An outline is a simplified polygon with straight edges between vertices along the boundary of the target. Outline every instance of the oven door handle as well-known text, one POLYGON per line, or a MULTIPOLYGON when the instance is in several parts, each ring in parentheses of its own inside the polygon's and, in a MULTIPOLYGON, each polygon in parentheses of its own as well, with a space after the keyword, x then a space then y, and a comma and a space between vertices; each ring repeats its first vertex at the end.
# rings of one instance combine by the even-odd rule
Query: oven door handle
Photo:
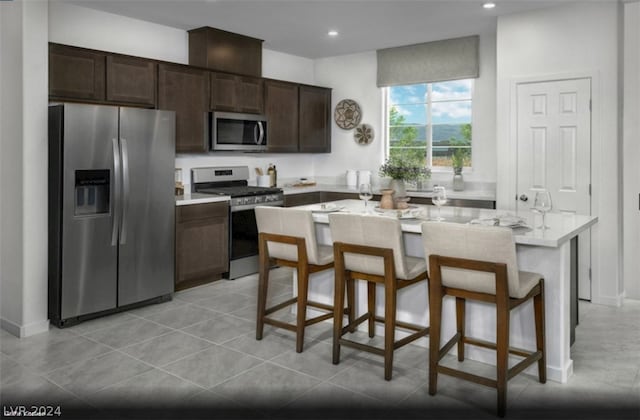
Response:
POLYGON ((259 205, 254 204, 240 205, 231 206, 230 208, 230 212, 232 213, 242 211, 251 210, 258 206, 264 206, 281 207, 284 205, 284 201, 272 201, 274 202, 263 203, 257 204, 259 205))

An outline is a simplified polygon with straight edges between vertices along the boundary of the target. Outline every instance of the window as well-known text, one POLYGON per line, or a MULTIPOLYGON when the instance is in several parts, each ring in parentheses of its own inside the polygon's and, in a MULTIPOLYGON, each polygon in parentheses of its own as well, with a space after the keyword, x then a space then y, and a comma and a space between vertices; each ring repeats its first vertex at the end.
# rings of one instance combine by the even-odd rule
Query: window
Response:
POLYGON ((472 166, 471 144, 472 140, 472 101, 473 79, 386 87, 386 92, 388 139, 388 157, 392 159, 396 158, 409 161, 435 169, 456 166, 472 166))

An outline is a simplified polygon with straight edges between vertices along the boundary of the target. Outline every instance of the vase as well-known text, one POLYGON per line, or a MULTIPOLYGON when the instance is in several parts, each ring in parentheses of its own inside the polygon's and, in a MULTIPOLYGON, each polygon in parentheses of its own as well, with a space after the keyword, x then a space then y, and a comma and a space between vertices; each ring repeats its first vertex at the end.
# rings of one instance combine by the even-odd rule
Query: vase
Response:
POLYGON ((406 196, 406 192, 405 183, 403 180, 392 179, 389 185, 389 188, 393 190, 395 193, 395 197, 404 197, 406 196))
POLYGON ((456 191, 463 191, 464 189, 464 179, 462 173, 462 168, 454 168, 453 185, 453 190, 456 191))
POLYGON ((383 209, 393 209, 394 207, 394 203, 393 198, 394 190, 392 189, 384 189, 380 191, 382 196, 380 202, 380 208, 383 209))

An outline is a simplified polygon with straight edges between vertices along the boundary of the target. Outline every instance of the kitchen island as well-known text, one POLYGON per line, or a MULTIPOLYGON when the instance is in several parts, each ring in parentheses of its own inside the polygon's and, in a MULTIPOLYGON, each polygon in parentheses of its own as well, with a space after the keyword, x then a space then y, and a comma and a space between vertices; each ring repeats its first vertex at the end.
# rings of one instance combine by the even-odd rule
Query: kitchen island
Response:
MULTIPOLYGON (((575 251, 577 235, 597 223, 597 217, 578 215, 548 214, 546 220, 551 229, 544 230, 525 228, 514 229, 518 263, 521 270, 537 272, 545 276, 545 295, 547 368, 547 378, 562 383, 566 382, 573 372, 573 363, 570 357, 571 333, 573 328, 571 314, 575 304, 571 291, 571 285, 575 283, 575 251)), ((383 212, 376 210, 377 202, 370 202, 365 209, 364 202, 357 200, 341 200, 325 204, 324 209, 318 204, 298 207, 314 210, 313 217, 315 222, 318 241, 323 244, 332 244, 327 207, 335 206, 343 211, 354 213, 366 213, 374 217, 399 217, 397 212, 383 212)), ((415 324, 429 325, 427 283, 421 283, 398 292, 398 319, 415 324)), ((437 207, 424 205, 412 205, 411 210, 416 217, 405 214, 401 219, 407 255, 425 258, 421 235, 421 223, 437 216, 437 207)), ((466 315, 467 335, 495 342, 495 306, 487 303, 468 301, 466 315)), ((532 303, 528 302, 512 311, 510 327, 511 346, 526 349, 535 349, 535 338, 532 303)), ((467 223, 475 219, 486 219, 514 215, 505 211, 444 206, 441 213, 447 222, 467 223)), ((309 287, 309 298, 322 302, 333 303, 333 270, 313 274, 309 287)), ((443 307, 442 341, 446 342, 455 332, 455 307, 453 299, 445 299, 443 307)), ((495 365, 495 352, 473 346, 468 346, 467 358, 495 365)), ((366 311, 366 288, 363 282, 359 282, 356 299, 356 310, 359 315, 366 311)), ((541 216, 528 212, 515 215, 524 219, 528 226, 537 226, 541 216)), ((383 314, 383 302, 377 302, 377 312, 383 314)), ((415 344, 428 346, 428 339, 421 339, 415 344)), ((531 367, 527 372, 536 375, 531 367)), ((428 357, 425 349, 425 364, 428 357)))

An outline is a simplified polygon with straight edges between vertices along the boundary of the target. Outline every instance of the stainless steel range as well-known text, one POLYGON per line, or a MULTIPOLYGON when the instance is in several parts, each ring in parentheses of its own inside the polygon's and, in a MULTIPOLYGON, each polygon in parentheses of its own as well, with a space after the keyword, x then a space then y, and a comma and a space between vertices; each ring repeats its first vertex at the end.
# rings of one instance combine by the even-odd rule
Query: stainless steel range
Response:
POLYGON ((280 188, 248 186, 249 170, 247 166, 231 166, 229 167, 217 167, 195 168, 191 169, 192 192, 219 195, 227 195, 231 197, 230 203, 229 226, 229 254, 230 258, 228 278, 233 279, 258 272, 258 234, 254 208, 260 205, 275 206, 282 206, 284 202, 284 195, 280 188))

